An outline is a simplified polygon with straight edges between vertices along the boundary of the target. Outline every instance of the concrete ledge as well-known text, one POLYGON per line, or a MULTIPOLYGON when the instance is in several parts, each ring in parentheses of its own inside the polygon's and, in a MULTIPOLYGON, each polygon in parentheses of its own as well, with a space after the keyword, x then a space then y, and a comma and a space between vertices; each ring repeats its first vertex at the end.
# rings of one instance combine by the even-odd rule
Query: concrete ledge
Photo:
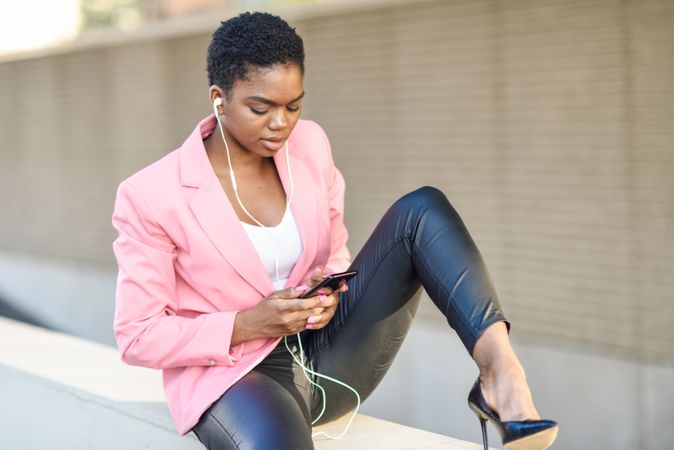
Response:
MULTIPOLYGON (((121 363, 116 350, 103 345, 7 319, 0 318, 0 425, 0 447, 25 450, 64 449, 116 450, 122 448, 189 450, 204 449, 193 434, 178 435, 170 418, 161 387, 161 376, 159 371, 129 366, 121 363)), ((337 441, 316 438, 316 450, 347 449, 431 449, 480 450, 481 446, 359 414, 345 437, 337 441)), ((315 429, 337 435, 343 428, 346 418, 315 429)))

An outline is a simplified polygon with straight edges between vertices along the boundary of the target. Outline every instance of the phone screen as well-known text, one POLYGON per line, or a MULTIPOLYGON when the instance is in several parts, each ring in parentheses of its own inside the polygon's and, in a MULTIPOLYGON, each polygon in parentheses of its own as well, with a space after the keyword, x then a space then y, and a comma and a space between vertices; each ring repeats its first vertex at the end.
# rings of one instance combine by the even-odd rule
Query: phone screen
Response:
POLYGON ((321 288, 326 287, 334 290, 338 289, 342 282, 342 281, 346 282, 352 278, 359 272, 355 270, 350 271, 328 275, 315 286, 301 295, 300 298, 307 298, 315 295, 317 291, 321 288))

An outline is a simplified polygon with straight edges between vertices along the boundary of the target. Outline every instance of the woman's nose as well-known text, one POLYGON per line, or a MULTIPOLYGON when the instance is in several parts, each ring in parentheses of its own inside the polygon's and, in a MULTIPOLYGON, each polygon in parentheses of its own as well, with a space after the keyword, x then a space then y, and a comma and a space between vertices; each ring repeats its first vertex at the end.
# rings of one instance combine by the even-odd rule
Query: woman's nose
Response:
POLYGON ((285 108, 279 108, 272 114, 269 126, 269 128, 273 130, 277 130, 285 128, 289 124, 286 115, 285 108))

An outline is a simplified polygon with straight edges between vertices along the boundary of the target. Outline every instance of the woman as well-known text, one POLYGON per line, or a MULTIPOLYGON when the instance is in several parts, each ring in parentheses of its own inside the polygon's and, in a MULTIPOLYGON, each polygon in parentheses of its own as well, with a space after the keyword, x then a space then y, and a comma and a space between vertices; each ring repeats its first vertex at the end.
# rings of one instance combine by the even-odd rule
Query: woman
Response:
POLYGON ((550 445, 558 432, 555 422, 539 420, 520 364, 508 341, 508 327, 481 257, 457 213, 439 190, 425 187, 404 196, 389 209, 353 262, 346 247, 347 232, 343 222, 344 180, 333 162, 327 137, 317 124, 299 119, 303 95, 304 52, 301 38, 280 18, 264 13, 244 14, 223 23, 214 34, 208 50, 209 97, 215 113, 203 119, 180 148, 120 183, 112 221, 119 234, 113 245, 119 268, 115 322, 116 339, 125 363, 162 369, 169 408, 181 435, 192 430, 208 449, 312 449, 311 424, 338 418, 356 407, 356 398, 338 384, 326 381, 314 373, 332 377, 351 386, 364 398, 372 392, 396 354, 417 307, 416 291, 421 284, 458 334, 481 373, 470 394, 469 403, 482 423, 492 418, 508 448, 542 449, 550 445), (328 274, 349 268, 359 271, 357 277, 334 291, 325 288, 304 299, 299 296, 328 274), (309 378, 325 390, 325 401, 309 378), (301 364, 313 369, 307 378, 301 364))

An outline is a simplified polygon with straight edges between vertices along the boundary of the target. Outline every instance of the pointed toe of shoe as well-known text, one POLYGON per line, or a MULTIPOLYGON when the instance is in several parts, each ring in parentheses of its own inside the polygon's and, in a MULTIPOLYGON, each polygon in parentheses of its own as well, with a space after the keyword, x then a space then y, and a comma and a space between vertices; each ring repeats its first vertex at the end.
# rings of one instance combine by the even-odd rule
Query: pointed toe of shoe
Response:
POLYGON ((555 441, 558 431, 558 425, 555 421, 547 420, 537 420, 533 421, 519 421, 503 422, 503 428, 502 437, 505 448, 512 450, 542 450, 548 448, 555 441))

